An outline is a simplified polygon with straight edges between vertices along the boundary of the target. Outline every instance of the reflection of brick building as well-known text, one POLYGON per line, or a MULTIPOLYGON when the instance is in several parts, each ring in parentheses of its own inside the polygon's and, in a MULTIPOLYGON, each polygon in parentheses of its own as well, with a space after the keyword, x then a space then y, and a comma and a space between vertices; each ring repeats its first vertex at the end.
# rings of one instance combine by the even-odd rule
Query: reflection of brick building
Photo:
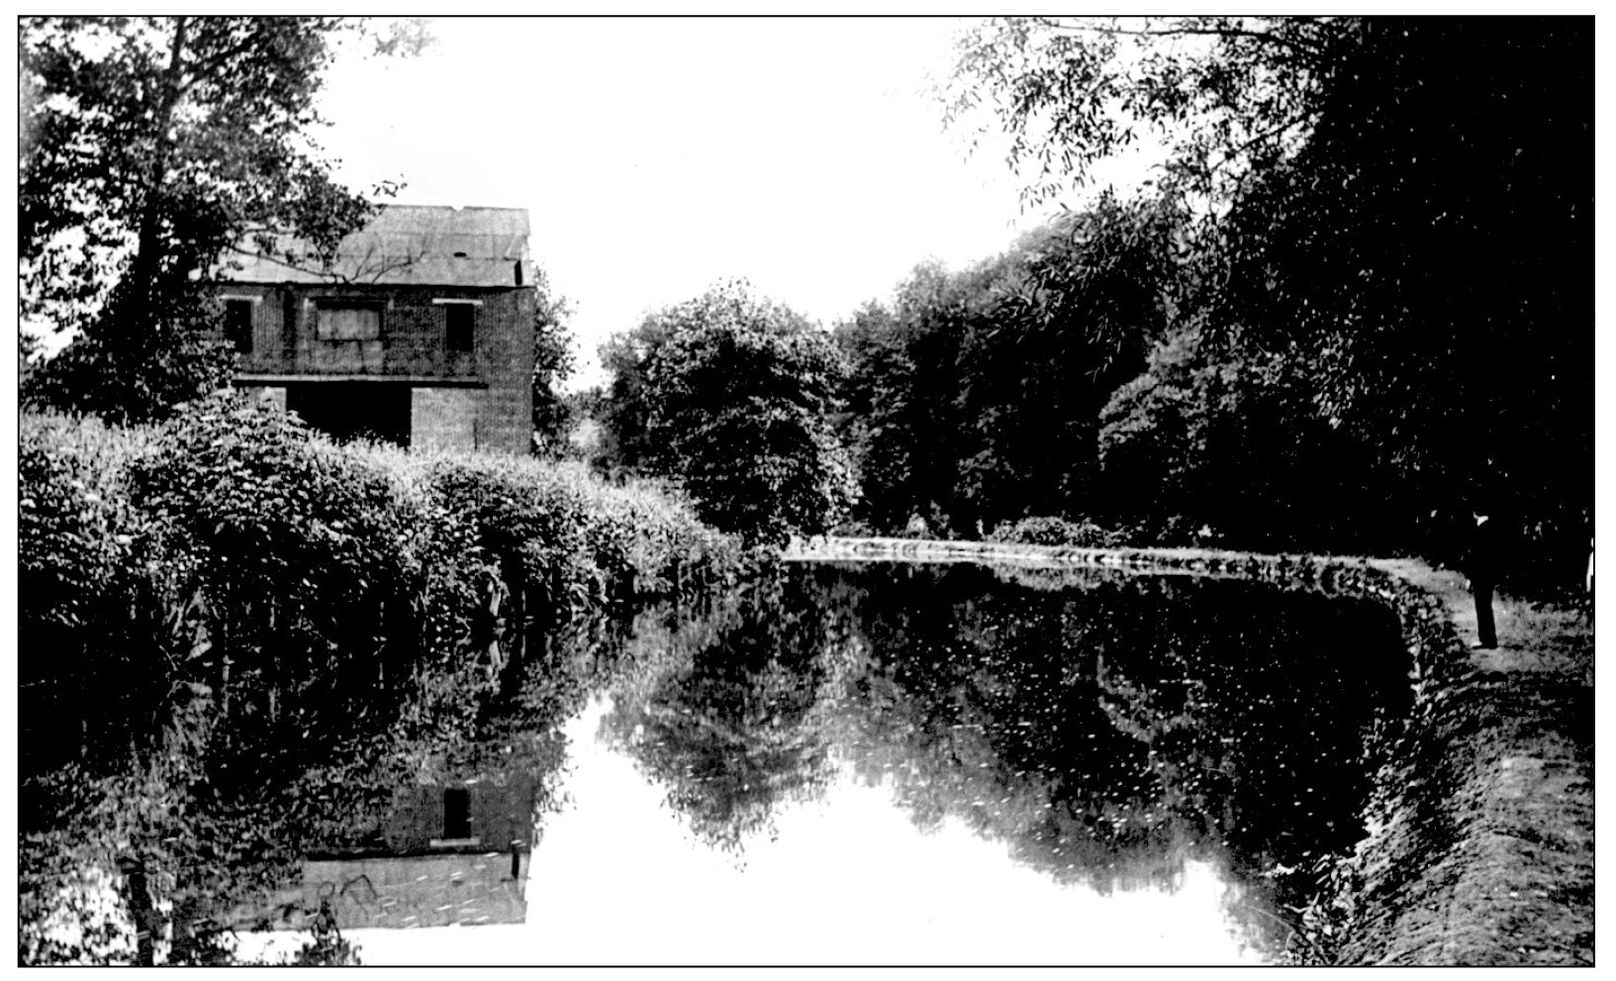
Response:
POLYGON ((399 790, 394 796, 394 808, 382 834, 390 849, 399 852, 460 850, 477 851, 509 851, 513 845, 526 848, 533 833, 533 807, 537 788, 535 778, 525 773, 482 775, 463 781, 450 781, 439 784, 421 784, 399 790))
POLYGON ((535 287, 527 250, 528 213, 519 209, 386 206, 368 226, 342 240, 329 270, 313 258, 309 245, 282 235, 268 252, 243 250, 220 274, 225 338, 239 352, 235 384, 300 414, 310 424, 340 437, 362 435, 410 446, 526 453, 530 447, 535 287))
POLYGON ((301 889, 281 900, 295 902, 303 921, 293 917, 284 925, 295 929, 307 928, 325 900, 339 929, 372 928, 412 928, 457 925, 515 924, 526 921, 526 854, 519 855, 520 866, 513 875, 511 854, 450 853, 404 856, 372 856, 304 860, 301 889))
MULTIPOLYGON (((307 929, 324 903, 341 929, 369 927, 398 928, 525 922, 529 854, 533 845, 538 778, 535 770, 514 767, 506 772, 400 787, 381 832, 384 847, 311 854, 302 861, 301 883, 281 889, 273 898, 267 924, 273 928, 307 929)), ((240 922, 264 922, 260 913, 245 915, 240 922)))

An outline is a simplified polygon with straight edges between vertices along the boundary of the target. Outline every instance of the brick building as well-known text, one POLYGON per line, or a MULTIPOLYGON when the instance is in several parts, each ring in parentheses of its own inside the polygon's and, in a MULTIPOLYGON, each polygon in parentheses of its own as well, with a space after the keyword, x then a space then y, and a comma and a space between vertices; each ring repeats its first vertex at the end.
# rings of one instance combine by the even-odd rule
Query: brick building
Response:
POLYGON ((531 443, 531 378, 533 367, 534 274, 527 251, 528 217, 524 209, 395 206, 386 206, 369 225, 343 239, 329 268, 316 261, 308 244, 282 235, 268 251, 242 250, 220 273, 225 338, 237 348, 239 361, 233 383, 297 413, 310 425, 339 437, 365 436, 413 447, 528 453, 531 443))

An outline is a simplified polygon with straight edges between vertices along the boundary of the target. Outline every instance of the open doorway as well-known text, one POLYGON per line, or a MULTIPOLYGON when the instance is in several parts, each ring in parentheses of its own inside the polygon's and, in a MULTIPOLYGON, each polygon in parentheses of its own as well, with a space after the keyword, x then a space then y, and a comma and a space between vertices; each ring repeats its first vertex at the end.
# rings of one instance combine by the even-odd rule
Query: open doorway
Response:
POLYGON ((406 446, 410 444, 411 418, 411 388, 407 383, 332 381, 295 383, 287 385, 287 410, 298 414, 308 425, 341 441, 363 438, 406 446))

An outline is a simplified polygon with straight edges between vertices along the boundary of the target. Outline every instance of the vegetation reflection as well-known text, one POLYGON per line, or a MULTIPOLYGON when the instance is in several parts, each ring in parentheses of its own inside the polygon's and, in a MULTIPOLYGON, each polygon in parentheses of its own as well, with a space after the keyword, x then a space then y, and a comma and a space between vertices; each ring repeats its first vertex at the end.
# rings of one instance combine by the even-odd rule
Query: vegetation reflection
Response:
POLYGON ((661 666, 622 695, 602 726, 607 740, 631 754, 700 838, 741 854, 753 836, 769 834, 777 807, 821 795, 840 770, 869 785, 887 786, 922 830, 952 819, 1007 845, 1016 861, 1100 891, 1174 886, 1190 857, 1226 862, 1269 894, 1260 905, 1299 903, 1312 887, 1315 864, 1362 835, 1353 818, 1368 787, 1360 758, 1365 730, 1406 700, 1396 625, 1387 614, 1361 602, 1213 579, 897 566, 800 569, 756 586, 669 642, 661 666))

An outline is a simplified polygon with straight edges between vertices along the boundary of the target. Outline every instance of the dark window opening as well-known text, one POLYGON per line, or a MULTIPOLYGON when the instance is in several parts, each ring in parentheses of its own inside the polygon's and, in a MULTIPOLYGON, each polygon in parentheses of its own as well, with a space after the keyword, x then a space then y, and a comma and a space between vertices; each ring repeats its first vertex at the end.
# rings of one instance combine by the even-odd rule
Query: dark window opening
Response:
POLYGON ((225 301, 225 337, 227 341, 237 353, 250 353, 253 348, 253 302, 245 299, 230 299, 225 301))
POLYGON ((451 353, 471 353, 474 348, 476 306, 472 304, 452 303, 444 305, 446 332, 446 348, 451 353))
POLYGON ((471 837, 469 805, 469 792, 467 788, 445 788, 444 795, 444 827, 443 838, 453 840, 463 840, 471 837))
POLYGON ((297 335, 298 311, 299 303, 290 290, 283 290, 280 296, 282 311, 282 336, 279 343, 284 348, 289 348, 295 345, 295 339, 297 335))

